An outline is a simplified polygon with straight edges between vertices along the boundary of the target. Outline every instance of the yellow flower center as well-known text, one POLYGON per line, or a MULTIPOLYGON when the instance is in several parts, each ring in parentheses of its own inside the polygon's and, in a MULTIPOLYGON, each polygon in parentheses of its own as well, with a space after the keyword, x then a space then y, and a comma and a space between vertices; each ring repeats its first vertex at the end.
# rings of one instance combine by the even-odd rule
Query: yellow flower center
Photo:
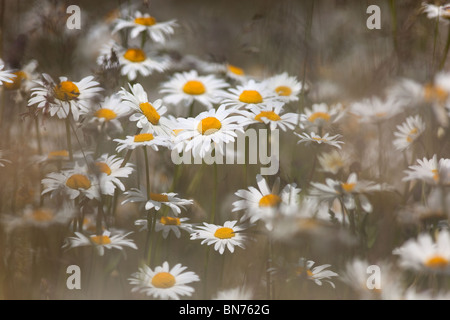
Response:
POLYGON ((161 202, 168 202, 168 196, 166 194, 150 193, 150 199, 154 201, 161 202))
POLYGON ((356 183, 341 183, 341 184, 342 189, 346 192, 348 192, 348 193, 353 191, 355 186, 356 186, 356 183))
POLYGON ((281 198, 277 195, 273 194, 269 194, 262 197, 259 202, 259 207, 274 207, 278 205, 281 201, 281 198))
POLYGON ((109 236, 105 235, 95 235, 90 237, 91 241, 98 245, 103 245, 110 244, 111 242, 111 240, 109 236))
POLYGON ((434 255, 425 262, 425 265, 430 268, 436 269, 441 268, 443 268, 447 266, 449 261, 445 258, 439 255, 434 255))
POLYGON ((195 80, 190 80, 186 82, 183 87, 183 91, 187 94, 194 95, 200 95, 205 93, 206 91, 206 89, 204 85, 201 81, 195 80))
POLYGON ((326 139, 319 137, 311 137, 312 139, 316 141, 320 141, 327 142, 327 139, 326 139))
POLYGON ((104 173, 108 175, 110 175, 112 172, 111 168, 105 163, 103 162, 96 162, 95 164, 97 168, 99 171, 104 173))
POLYGON ((167 272, 160 272, 155 275, 152 278, 151 282, 154 287, 164 289, 172 287, 175 285, 176 281, 175 277, 171 274, 167 272))
POLYGON ((160 222, 161 223, 165 225, 180 225, 180 220, 179 218, 175 218, 166 216, 162 216, 164 217, 161 217, 160 222))
POLYGON ((154 136, 150 133, 143 133, 134 136, 134 142, 143 142, 150 141, 154 139, 154 136))
POLYGON ((409 133, 406 138, 407 142, 411 143, 413 141, 413 137, 411 137, 418 133, 418 129, 417 128, 413 128, 409 133))
POLYGON ((102 118, 106 120, 104 121, 109 121, 114 119, 118 116, 117 115, 113 110, 107 108, 103 108, 98 110, 97 110, 94 115, 98 118, 102 118))
POLYGON ((208 117, 201 120, 197 128, 198 132, 202 134, 203 135, 209 135, 214 133, 221 129, 222 125, 221 123, 217 118, 213 117, 208 117))
POLYGON ((426 84, 424 87, 424 99, 428 102, 438 101, 439 102, 444 102, 448 97, 448 92, 442 88, 438 86, 435 86, 431 84, 426 84))
POLYGON ((151 26, 155 24, 156 24, 156 19, 153 17, 137 17, 139 18, 135 18, 134 21, 137 24, 147 26, 151 26))
MULTIPOLYGON (((303 274, 304 272, 305 274, 305 268, 301 267, 298 267, 296 271, 297 275, 299 276, 303 274)), ((313 275, 314 275, 310 269, 307 269, 306 271, 306 275, 309 277, 313 277, 313 275)))
POLYGON ((432 170, 433 175, 433 179, 437 182, 439 181, 439 170, 435 169, 432 170))
POLYGON ((312 114, 308 117, 308 120, 311 122, 317 121, 315 120, 320 119, 325 121, 329 121, 331 116, 328 113, 324 112, 316 112, 312 114))
POLYGON ((147 119, 148 121, 154 125, 156 125, 159 123, 160 117, 159 113, 156 110, 150 103, 146 102, 144 103, 142 103, 139 105, 140 109, 147 119))
POLYGON ((243 69, 240 68, 232 65, 227 65, 227 69, 229 72, 234 74, 240 76, 244 75, 244 73, 243 69))
POLYGON ((39 209, 34 211, 33 211, 30 217, 32 219, 39 222, 51 221, 53 219, 54 215, 54 214, 51 210, 45 209, 39 209))
POLYGON ((292 93, 292 89, 290 87, 286 86, 279 86, 275 88, 275 92, 280 96, 290 96, 292 93))
POLYGON ((221 239, 229 239, 235 236, 234 230, 231 228, 225 227, 221 227, 216 230, 214 234, 215 237, 221 239))
POLYGON ((244 90, 240 95, 238 100, 244 103, 253 104, 263 103, 263 99, 261 95, 258 91, 254 90, 244 90))
POLYGON ((255 120, 263 123, 262 118, 266 118, 269 120, 273 121, 277 121, 281 120, 280 116, 274 112, 272 111, 263 111, 261 112, 255 116, 255 120))
POLYGON ((131 48, 126 51, 123 56, 126 60, 136 63, 143 62, 145 59, 146 61, 146 55, 144 51, 138 48, 131 48))
POLYGON ((73 82, 69 81, 63 81, 57 85, 54 89, 54 92, 57 99, 64 101, 68 101, 76 99, 80 94, 80 92, 78 88, 73 82))
POLYGON ((87 190, 91 187, 91 183, 89 179, 85 175, 81 174, 73 174, 68 178, 66 182, 66 186, 74 190, 83 189, 87 190))
POLYGON ((57 151, 53 151, 48 153, 48 158, 49 160, 53 160, 62 158, 66 158, 69 157, 69 152, 66 150, 59 150, 57 151))
POLYGON ((9 82, 3 82, 3 87, 4 85, 5 89, 12 90, 16 90, 20 88, 22 81, 23 80, 27 78, 27 75, 22 71, 17 71, 12 73, 17 76, 12 78, 11 77, 12 82, 8 83, 9 82))

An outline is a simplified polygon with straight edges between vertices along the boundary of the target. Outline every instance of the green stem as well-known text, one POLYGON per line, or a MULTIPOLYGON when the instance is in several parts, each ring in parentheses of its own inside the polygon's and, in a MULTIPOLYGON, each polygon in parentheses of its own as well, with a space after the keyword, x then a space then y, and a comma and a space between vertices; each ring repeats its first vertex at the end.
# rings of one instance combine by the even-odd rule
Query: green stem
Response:
POLYGON ((73 161, 73 152, 72 145, 70 120, 69 116, 67 116, 65 120, 66 130, 67 147, 69 152, 69 160, 72 161, 73 161))
POLYGON ((447 37, 444 52, 444 54, 441 61, 439 68, 439 70, 442 70, 444 67, 448 54, 450 47, 450 26, 447 35, 447 37))
POLYGON ((215 223, 216 205, 217 199, 218 179, 217 165, 215 161, 213 165, 214 173, 214 183, 213 190, 212 205, 211 212, 210 223, 213 224, 215 223))
POLYGON ((42 148, 41 137, 39 124, 39 120, 37 114, 34 118, 35 122, 36 133, 37 139, 38 151, 39 155, 42 155, 42 148))

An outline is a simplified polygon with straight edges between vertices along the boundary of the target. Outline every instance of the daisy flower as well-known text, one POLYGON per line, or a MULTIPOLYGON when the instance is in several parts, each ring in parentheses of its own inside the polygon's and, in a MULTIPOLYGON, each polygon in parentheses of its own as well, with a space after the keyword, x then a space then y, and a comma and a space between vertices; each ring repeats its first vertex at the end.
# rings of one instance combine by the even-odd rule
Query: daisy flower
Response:
POLYGON ((295 76, 289 76, 287 72, 283 72, 283 73, 275 75, 271 77, 266 79, 263 81, 266 85, 269 90, 279 96, 283 98, 287 101, 298 101, 300 97, 298 97, 301 92, 303 87, 302 83, 299 82, 295 76))
POLYGON ((88 102, 98 94, 103 89, 99 87, 99 83, 95 81, 93 76, 89 76, 84 78, 78 82, 73 82, 64 77, 60 77, 58 83, 55 83, 49 75, 43 73, 42 80, 36 81, 37 85, 31 89, 31 97, 28 102, 28 107, 37 104, 37 108, 42 108, 50 113, 51 116, 57 115, 60 119, 69 117, 68 116, 70 112, 77 122, 80 115, 80 110, 88 108, 88 102))
POLYGON ((403 171, 408 175, 402 179, 404 180, 402 181, 420 180, 432 185, 442 184, 446 185, 450 183, 450 159, 441 158, 438 162, 436 154, 431 159, 423 158, 422 160, 418 159, 417 161, 418 165, 409 166, 409 170, 403 171))
POLYGON ((340 278, 348 286, 363 300, 397 300, 402 299, 404 290, 399 271, 390 263, 383 261, 375 263, 377 264, 370 263, 366 260, 359 258, 355 258, 348 262, 347 262, 340 278), (379 267, 380 273, 380 279, 379 288, 368 286, 368 284, 375 285, 368 281, 371 273, 368 271, 370 266, 375 266, 379 267))
POLYGON ((314 281, 317 285, 321 286, 323 282, 330 284, 334 289, 335 287, 334 283, 330 279, 339 275, 331 270, 325 270, 331 266, 330 264, 326 264, 319 266, 314 267, 315 262, 311 260, 307 260, 304 258, 300 258, 297 267, 296 274, 301 277, 305 275, 307 279, 314 281))
MULTIPOLYGON (((156 221, 155 226, 155 232, 162 232, 163 239, 166 239, 171 231, 176 237, 180 239, 181 234, 180 230, 184 230, 190 234, 193 230, 193 225, 187 222, 190 218, 182 218, 166 216, 162 216, 159 220, 156 221)), ((135 225, 143 227, 139 231, 147 229, 148 220, 144 219, 140 219, 135 221, 135 225)))
POLYGON ((304 112, 301 119, 301 126, 304 128, 319 127, 323 127, 330 124, 338 121, 345 115, 345 111, 341 103, 335 104, 330 106, 325 103, 321 103, 319 104, 313 104, 311 108, 305 108, 304 112))
POLYGON ((135 80, 140 73, 143 77, 147 77, 155 71, 161 73, 162 73, 168 69, 170 65, 170 59, 166 56, 159 56, 154 53, 148 52, 136 47, 132 47, 127 49, 119 49, 117 52, 118 60, 121 70, 121 74, 126 77, 131 81, 135 80))
POLYGON ((435 240, 429 233, 422 233, 415 239, 409 239, 401 246, 393 250, 393 254, 399 256, 399 264, 402 268, 435 273, 444 273, 448 274, 450 271, 450 235, 447 229, 439 232, 435 240))
POLYGON ((411 116, 406 119, 405 122, 397 126, 397 131, 393 133, 396 138, 393 142, 393 144, 398 151, 403 151, 409 148, 421 135, 425 129, 425 124, 420 116, 416 115, 415 117, 411 116))
POLYGON ((94 168, 98 176, 100 188, 101 193, 107 195, 113 195, 116 188, 118 188, 122 191, 124 191, 125 187, 120 178, 127 178, 133 171, 132 165, 128 163, 123 167, 122 164, 124 160, 118 156, 112 155, 104 154, 94 162, 94 168))
POLYGON ((246 229, 240 226, 236 226, 237 220, 234 221, 226 221, 223 226, 219 225, 211 224, 204 222, 203 226, 199 226, 195 228, 191 234, 191 240, 203 239, 201 243, 202 245, 206 243, 206 245, 214 245, 214 250, 220 252, 218 253, 223 254, 226 248, 233 254, 236 245, 244 249, 244 243, 246 238, 241 232, 246 229))
POLYGON ((328 145, 341 149, 341 148, 340 144, 344 144, 344 142, 337 139, 343 137, 339 134, 332 136, 331 137, 329 133, 326 133, 322 136, 316 134, 316 133, 312 132, 309 134, 305 132, 303 134, 299 134, 295 132, 293 133, 296 135, 301 139, 296 143, 300 144, 301 143, 312 144, 310 143, 321 145, 328 145))
POLYGON ((361 101, 353 103, 350 107, 350 112, 358 118, 360 122, 365 123, 377 123, 389 119, 403 111, 403 104, 398 100, 388 95, 388 99, 383 100, 377 97, 367 98, 361 101))
POLYGON ((248 116, 249 120, 248 124, 259 123, 264 123, 270 126, 270 130, 274 130, 279 127, 281 130, 285 131, 288 129, 293 131, 298 123, 299 116, 295 113, 283 113, 283 105, 279 104, 274 107, 270 107, 265 109, 261 109, 257 107, 251 107, 249 112, 242 112, 242 114, 248 116))
POLYGON ((212 109, 215 103, 218 103, 218 97, 224 93, 223 89, 229 86, 224 80, 217 78, 213 75, 200 76, 195 69, 187 72, 175 73, 169 81, 164 82, 161 86, 160 93, 162 93, 164 102, 174 106, 179 106, 186 107, 190 106, 196 101, 208 109, 212 109))
POLYGON ((46 194, 50 192, 50 197, 54 197, 61 194, 69 196, 70 199, 74 199, 82 196, 91 199, 99 199, 100 197, 98 178, 90 172, 86 166, 80 166, 75 162, 74 168, 50 173, 41 181, 44 186, 44 190, 42 191, 42 195, 46 194))
POLYGON ((125 238, 133 232, 131 232, 124 234, 117 234, 112 237, 110 231, 104 231, 102 235, 92 235, 88 236, 84 234, 79 232, 75 232, 75 236, 67 238, 63 248, 67 248, 69 249, 77 247, 88 246, 93 246, 99 255, 103 256, 105 252, 105 249, 113 249, 124 250, 124 247, 129 247, 133 249, 138 249, 135 243, 130 239, 125 238))
POLYGON ((169 136, 172 129, 172 123, 163 115, 167 113, 167 108, 162 103, 161 98, 151 103, 148 99, 148 96, 141 84, 135 84, 133 85, 129 84, 130 92, 126 91, 123 87, 119 93, 122 98, 123 104, 131 110, 132 114, 129 119, 136 122, 138 128, 143 128, 145 132, 154 133, 161 135, 169 136))
POLYGON ((298 196, 300 189, 294 184, 287 184, 280 193, 278 183, 275 183, 271 190, 265 180, 259 173, 256 178, 258 189, 252 186, 249 187, 248 190, 242 189, 238 190, 235 195, 242 199, 234 202, 232 212, 241 211, 245 211, 242 220, 250 219, 250 223, 253 223, 259 220, 263 220, 266 224, 266 226, 270 231, 272 228, 272 222, 277 218, 277 214, 290 214, 292 208, 297 208, 298 202, 298 196))
POLYGON ((117 131, 122 131, 122 126, 120 120, 121 119, 129 115, 131 111, 129 107, 123 103, 120 95, 116 93, 107 97, 100 103, 90 103, 89 109, 85 109, 80 112, 84 117, 88 118, 87 123, 107 127, 106 129, 113 129, 117 131))
POLYGON ((257 82, 251 79, 244 83, 233 88, 229 88, 228 91, 221 95, 219 102, 227 107, 231 107, 239 109, 248 108, 259 108, 263 110, 276 107, 284 104, 281 97, 267 88, 267 84, 263 82, 257 82))
POLYGON ((138 272, 132 274, 130 279, 128 279, 131 285, 133 285, 132 292, 140 292, 157 299, 161 299, 165 300, 170 299, 175 300, 179 300, 181 296, 191 296, 195 289, 187 285, 193 282, 200 281, 199 277, 193 271, 183 272, 188 268, 177 263, 174 267, 170 268, 167 261, 160 266, 158 266, 153 270, 146 265, 140 268, 138 272))
POLYGON ((127 136, 126 139, 116 139, 112 140, 119 143, 116 149, 117 152, 120 152, 125 149, 132 150, 139 147, 151 147, 153 150, 158 151, 160 147, 170 147, 171 145, 169 140, 167 137, 159 136, 155 136, 150 133, 142 133, 132 136, 127 136))
POLYGON ((12 80, 18 76, 12 72, 14 71, 7 70, 3 70, 4 66, 1 62, 0 65, 0 85, 3 85, 7 83, 12 84, 15 82, 12 80))
POLYGON ((177 193, 150 193, 150 197, 147 194, 146 188, 136 189, 138 188, 133 188, 123 193, 128 197, 121 203, 124 204, 130 202, 136 202, 140 203, 145 204, 145 210, 150 210, 154 208, 157 211, 159 211, 163 205, 168 206, 176 216, 181 213, 181 209, 185 209, 185 206, 193 204, 193 200, 183 199, 177 197, 177 193))
POLYGON ((450 19, 450 6, 449 4, 441 6, 437 6, 432 4, 428 4, 424 2, 422 4, 422 11, 426 14, 428 19, 433 19, 437 18, 442 22, 449 23, 450 19))
POLYGON ((113 34, 120 30, 125 29, 131 28, 130 34, 131 38, 136 38, 139 34, 143 33, 150 37, 154 42, 165 43, 167 36, 174 34, 174 29, 177 25, 176 20, 171 20, 164 22, 158 22, 154 17, 147 13, 143 14, 139 11, 135 11, 134 17, 130 17, 127 19, 117 19, 116 24, 112 32, 113 34))
POLYGON ((4 151, 0 150, 0 167, 4 167, 6 165, 4 164, 8 164, 12 163, 11 161, 3 158, 3 152, 4 151))
MULTIPOLYGON (((34 72, 38 65, 36 60, 32 60, 26 64, 23 68, 14 70, 10 70, 15 77, 10 78, 11 82, 4 82, 3 85, 5 89, 10 90, 15 90, 22 89, 27 92, 36 85, 35 80, 37 80, 37 76, 35 72, 34 72)), ((1 75, 0 77, 0 83, 2 80, 1 75)))
POLYGON ((237 136, 236 131, 244 132, 243 124, 246 120, 242 115, 233 115, 234 111, 233 109, 226 110, 223 104, 217 110, 213 109, 202 112, 194 118, 181 118, 177 119, 177 129, 180 130, 174 139, 174 148, 178 150, 182 149, 186 152, 193 150, 194 156, 205 157, 207 153, 212 151, 213 149, 220 154, 224 154, 224 145, 230 142, 234 142, 237 136))
POLYGON ((366 212, 371 212, 373 208, 367 197, 363 194, 382 190, 381 185, 375 183, 375 182, 363 180, 358 180, 356 173, 351 173, 348 177, 346 183, 328 178, 325 180, 326 184, 311 182, 312 188, 310 191, 310 196, 318 197, 321 202, 328 202, 330 208, 336 198, 340 199, 347 210, 352 210, 356 208, 356 197, 358 199, 362 209, 366 212))
POLYGON ((323 172, 328 172, 333 174, 337 174, 338 172, 344 168, 348 161, 348 157, 344 154, 340 153, 338 150, 334 149, 329 152, 325 153, 322 153, 317 156, 317 159, 320 165, 323 172))

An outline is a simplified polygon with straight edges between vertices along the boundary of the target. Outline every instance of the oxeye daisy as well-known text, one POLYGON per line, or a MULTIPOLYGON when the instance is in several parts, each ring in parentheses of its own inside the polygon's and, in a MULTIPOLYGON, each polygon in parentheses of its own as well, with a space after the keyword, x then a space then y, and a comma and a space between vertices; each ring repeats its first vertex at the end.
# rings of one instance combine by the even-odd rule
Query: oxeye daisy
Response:
POLYGON ((0 85, 4 85, 7 83, 12 84, 14 83, 14 79, 18 76, 12 72, 14 71, 7 70, 3 70, 4 66, 1 62, 0 65, 0 85))
POLYGON ((151 133, 142 133, 132 136, 127 136, 126 139, 116 139, 112 140, 119 143, 116 149, 117 152, 120 152, 125 149, 132 150, 139 147, 151 147, 153 150, 158 151, 160 147, 166 147, 170 148, 171 144, 168 137, 160 136, 155 136, 151 133))
POLYGON ((49 75, 43 73, 42 80, 36 81, 37 85, 31 89, 31 97, 28 102, 28 106, 37 105, 37 107, 49 112, 51 116, 57 115, 60 118, 67 118, 71 113, 76 122, 79 118, 81 109, 87 109, 89 101, 96 96, 104 89, 98 87, 99 83, 95 81, 93 76, 89 76, 84 78, 78 82, 73 82, 64 77, 60 77, 58 83, 55 83, 49 75))
POLYGON ((217 110, 213 109, 201 113, 194 118, 177 118, 177 128, 179 131, 174 140, 174 148, 178 150, 184 148, 185 153, 192 150, 194 156, 205 157, 207 153, 214 150, 220 154, 224 154, 224 144, 235 141, 236 132, 244 132, 243 124, 247 121, 246 118, 240 115, 234 115, 234 109, 225 109, 225 105, 221 105, 217 110))
POLYGON ((100 188, 101 193, 107 195, 113 195, 116 188, 118 188, 122 191, 124 191, 125 187, 120 178, 127 178, 133 171, 132 165, 128 163, 122 166, 124 160, 118 156, 112 155, 104 154, 94 162, 94 170, 98 177, 100 188))
POLYGON ((283 105, 276 105, 278 106, 261 109, 257 107, 251 107, 249 112, 242 113, 246 115, 249 120, 248 124, 257 123, 264 123, 270 127, 270 131, 279 128, 284 131, 288 130, 294 130, 294 129, 298 123, 299 115, 295 113, 283 113, 283 105))
POLYGON ((329 133, 326 133, 322 136, 316 134, 316 133, 312 132, 309 134, 305 132, 301 134, 294 132, 294 134, 301 138, 300 139, 297 143, 299 144, 301 143, 322 145, 328 145, 341 149, 341 145, 339 144, 344 144, 344 142, 339 140, 338 139, 343 136, 339 134, 332 136, 331 137, 329 133))
MULTIPOLYGON (((193 230, 193 225, 187 222, 190 218, 182 218, 166 216, 162 216, 159 220, 156 221, 155 226, 155 232, 162 232, 163 239, 166 239, 171 231, 176 237, 180 239, 181 234, 180 230, 184 230, 190 234, 193 230)), ((135 225, 142 226, 141 231, 147 229, 148 219, 140 219, 135 221, 135 225)))
POLYGON ((285 213, 289 214, 291 208, 296 207, 298 203, 297 195, 300 191, 295 184, 287 184, 280 192, 278 182, 270 189, 265 179, 259 174, 255 177, 259 189, 251 186, 247 190, 241 189, 236 192, 235 195, 242 199, 234 202, 232 212, 240 211, 244 211, 244 214, 241 219, 243 220, 250 219, 250 223, 253 223, 259 220, 263 220, 269 230, 272 229, 272 223, 279 214, 285 213))
POLYGON ((0 150, 0 167, 4 167, 6 163, 7 164, 12 163, 10 160, 6 159, 3 158, 3 152, 4 151, 0 150))
POLYGON ((119 93, 121 95, 124 105, 130 108, 132 114, 130 117, 130 121, 137 121, 137 128, 143 128, 144 131, 161 135, 169 136, 173 128, 171 122, 163 115, 167 112, 167 108, 162 103, 161 98, 151 103, 148 99, 148 96, 140 83, 133 85, 129 84, 130 92, 128 92, 123 87, 119 93))
POLYGON ((345 115, 345 111, 341 103, 335 104, 330 106, 325 103, 320 103, 318 104, 313 104, 311 108, 305 108, 304 112, 301 119, 301 126, 305 128, 318 127, 322 128, 338 121, 345 115))
POLYGON ((176 216, 181 213, 181 209, 185 209, 185 206, 193 204, 193 200, 183 199, 177 197, 177 193, 152 193, 152 191, 148 197, 146 189, 144 188, 139 189, 133 188, 123 193, 126 195, 126 199, 121 203, 124 204, 130 202, 136 202, 140 203, 144 206, 145 210, 149 210, 154 208, 157 211, 159 211, 163 205, 168 206, 176 216))
POLYGON ((191 240, 195 240, 202 239, 201 244, 214 245, 214 250, 220 252, 218 253, 223 254, 226 248, 232 253, 234 252, 235 246, 245 249, 244 243, 247 237, 242 233, 245 228, 237 225, 237 220, 233 221, 226 221, 223 226, 219 225, 211 224, 203 222, 203 226, 197 226, 191 234, 191 240))
POLYGON ((325 270, 331 266, 330 264, 326 264, 314 267, 315 262, 311 260, 307 260, 304 258, 300 258, 297 267, 296 272, 297 276, 301 277, 305 277, 310 280, 314 281, 317 285, 321 286, 323 281, 329 284, 335 289, 334 283, 329 280, 333 277, 337 277, 338 275, 337 273, 330 270, 325 270))
POLYGON ((422 5, 422 11, 426 14, 428 19, 434 19, 438 18, 440 22, 444 22, 448 24, 450 20, 450 5, 448 4, 441 6, 430 4, 423 2, 422 5))
POLYGON ((387 119, 389 119, 403 111, 404 105, 398 100, 390 96, 389 96, 384 100, 378 97, 366 98, 361 101, 355 102, 350 106, 349 112, 355 116, 362 123, 378 123, 387 119))
POLYGON ((444 273, 448 274, 450 271, 450 233, 446 230, 442 230, 437 235, 435 239, 428 233, 422 233, 415 239, 409 239, 401 246, 393 250, 393 254, 398 255, 399 259, 399 264, 402 268, 411 269, 417 271, 422 271, 436 273, 444 273))
POLYGON ((317 159, 320 165, 322 171, 327 172, 329 172, 333 174, 336 174, 345 167, 348 163, 348 157, 346 154, 340 153, 338 150, 334 149, 329 152, 325 153, 322 153, 317 156, 317 159))
POLYGON ((167 261, 160 266, 158 266, 153 270, 146 265, 140 268, 138 272, 132 274, 130 279, 128 279, 130 284, 133 285, 132 292, 136 292, 143 293, 154 298, 166 300, 168 299, 179 300, 181 296, 191 296, 195 290, 190 286, 186 285, 201 280, 194 272, 190 271, 184 272, 188 268, 177 263, 174 267, 170 268, 167 261))
MULTIPOLYGON (((264 82, 269 90, 275 93, 287 101, 298 101, 300 97, 298 97, 302 90, 303 86, 297 79, 295 76, 289 76, 287 72, 283 72, 283 73, 275 75, 271 77, 264 80, 264 82)), ((305 91, 308 88, 304 88, 305 91)))
MULTIPOLYGON (((175 73, 169 81, 164 82, 161 86, 160 93, 162 93, 164 102, 174 106, 189 107, 196 101, 208 109, 212 109, 215 103, 218 103, 218 96, 224 93, 223 89, 229 86, 224 80, 217 78, 213 75, 199 75, 195 69, 187 72, 175 73)), ((192 114, 188 116, 193 116, 192 114)))
POLYGON ((150 37, 154 42, 164 43, 169 35, 171 35, 174 33, 174 29, 177 25, 176 20, 171 20, 163 22, 156 21, 156 18, 147 13, 144 14, 139 11, 135 11, 134 17, 130 17, 127 19, 117 19, 116 24, 113 30, 113 34, 122 29, 131 29, 130 34, 131 38, 136 38, 139 34, 143 33, 150 37))
POLYGON ((94 247, 97 252, 100 256, 103 256, 105 252, 105 249, 113 249, 124 250, 124 247, 128 247, 134 249, 138 249, 136 245, 132 239, 127 239, 126 237, 133 232, 131 232, 124 234, 118 234, 111 236, 111 233, 108 231, 104 231, 102 235, 91 235, 89 236, 79 232, 75 232, 75 236, 67 238, 63 248, 71 249, 72 248, 86 246, 90 246, 94 247))
POLYGON ((335 180, 328 178, 325 180, 326 184, 312 182, 311 184, 313 188, 309 191, 311 196, 316 197, 322 202, 328 202, 330 208, 332 207, 334 200, 339 199, 344 205, 346 209, 351 210, 356 208, 356 199, 357 197, 361 207, 365 212, 371 212, 373 208, 365 193, 369 193, 382 190, 382 186, 371 181, 363 180, 358 180, 357 173, 351 173, 345 182, 335 180))
POLYGON ((99 184, 98 179, 90 172, 86 166, 79 166, 76 162, 73 169, 61 170, 63 171, 50 173, 41 181, 45 188, 42 192, 42 195, 51 192, 50 196, 53 197, 60 195, 67 195, 71 200, 81 196, 91 199, 100 199, 99 184))
POLYGON ((170 65, 170 61, 169 57, 165 56, 160 56, 155 53, 147 52, 140 48, 136 47, 131 47, 126 49, 118 48, 117 55, 118 59, 121 70, 121 74, 126 77, 131 81, 135 80, 139 74, 144 77, 148 77, 150 75, 155 71, 161 73, 167 70, 170 65))
POLYGON ((106 130, 122 131, 122 124, 119 120, 129 115, 131 111, 129 107, 123 103, 120 95, 116 93, 105 98, 102 102, 98 103, 91 103, 88 110, 82 110, 82 115, 86 118, 88 124, 96 125, 100 126, 100 128, 104 126, 106 130))
POLYGON ((234 88, 229 88, 220 98, 220 103, 225 106, 239 109, 248 108, 248 109, 257 107, 261 109, 274 108, 280 105, 284 105, 282 98, 267 88, 267 84, 263 82, 257 82, 252 79, 234 88))
POLYGON ((417 159, 417 165, 409 166, 409 170, 404 171, 408 175, 402 179, 404 180, 402 181, 420 180, 432 185, 442 184, 446 185, 450 183, 450 159, 441 158, 438 162, 437 155, 435 155, 430 159, 425 158, 421 159, 417 159))
MULTIPOLYGON (((24 65, 22 69, 11 70, 12 74, 16 77, 11 78, 12 82, 4 82, 3 84, 5 89, 10 90, 17 90, 22 89, 27 92, 36 85, 35 80, 37 80, 37 76, 35 72, 34 72, 37 66, 37 60, 32 60, 24 65)), ((0 75, 0 84, 2 79, 0 75)))
POLYGON ((393 133, 396 138, 393 142, 393 144, 398 151, 403 151, 409 148, 421 135, 425 129, 425 124, 420 116, 416 115, 415 117, 411 116, 406 119, 405 122, 397 126, 397 131, 393 133))

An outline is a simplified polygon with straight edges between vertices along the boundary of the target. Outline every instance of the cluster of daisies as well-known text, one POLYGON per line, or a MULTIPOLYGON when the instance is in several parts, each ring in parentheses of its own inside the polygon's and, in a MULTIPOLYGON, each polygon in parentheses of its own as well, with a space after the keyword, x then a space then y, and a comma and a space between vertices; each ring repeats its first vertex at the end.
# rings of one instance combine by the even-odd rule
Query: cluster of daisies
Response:
MULTIPOLYGON (((302 234, 324 238, 340 235, 329 230, 343 232, 351 244, 365 253, 374 241, 374 233, 369 234, 371 217, 381 204, 373 200, 388 195, 400 199, 393 213, 400 222, 416 225, 431 216, 435 219, 420 226, 415 234, 396 246, 386 260, 369 262, 366 256, 349 256, 338 272, 328 263, 320 265, 300 253, 287 274, 269 252, 266 285, 271 288, 275 279, 286 281, 306 279, 319 286, 326 284, 335 289, 338 278, 362 299, 450 299, 446 290, 429 292, 414 284, 450 273, 450 234, 447 230, 450 176, 450 161, 443 150, 429 141, 445 141, 449 133, 450 101, 450 73, 440 71, 429 84, 404 78, 382 94, 350 102, 325 103, 320 101, 302 106, 310 86, 285 72, 261 79, 246 74, 242 68, 228 63, 211 63, 192 58, 184 64, 166 53, 165 47, 179 26, 176 20, 160 21, 149 14, 138 11, 129 16, 125 11, 108 26, 109 41, 99 51, 95 63, 101 70, 118 69, 123 84, 111 91, 102 86, 101 80, 91 75, 79 79, 63 76, 56 79, 45 73, 37 73, 38 61, 31 61, 20 70, 9 68, 0 60, 0 90, 9 91, 16 102, 26 101, 33 114, 64 126, 65 134, 58 135, 68 147, 40 153, 35 159, 43 174, 39 204, 26 207, 21 218, 36 227, 56 223, 68 226, 69 235, 61 245, 66 251, 78 247, 90 247, 102 258, 107 251, 142 250, 145 260, 128 279, 132 292, 158 299, 178 299, 191 296, 195 293, 194 282, 207 281, 181 263, 170 266, 168 260, 156 267, 153 258, 153 234, 160 232, 163 239, 187 237, 222 255, 242 250, 261 233, 267 236, 269 247, 275 242, 292 244, 302 234), (294 140, 293 148, 312 156, 310 163, 300 164, 307 174, 284 179, 279 172, 273 178, 257 174, 255 182, 246 188, 233 190, 232 208, 223 222, 212 210, 205 221, 194 221, 184 214, 195 204, 194 199, 185 199, 177 193, 176 173, 172 187, 164 190, 152 171, 152 162, 163 159, 164 153, 189 154, 204 160, 211 154, 224 155, 226 146, 250 128, 262 128, 270 132, 281 129, 284 141, 294 140), (141 217, 134 222, 136 229, 147 234, 145 247, 140 248, 133 238, 134 231, 116 229, 114 218, 119 206, 134 206, 141 217), (381 285, 374 290, 367 285, 368 267, 377 265, 382 272, 381 285), (170 74, 156 89, 147 87, 146 82, 153 74, 170 74), (132 162, 140 156, 145 162, 132 162), (407 272, 413 272, 413 282, 407 272)), ((215 299, 246 299, 259 298, 254 289, 244 286, 216 293, 215 299)), ((441 18, 448 14, 446 7, 424 5, 429 18, 441 18)), ((13 165, 9 159, 0 159, 0 167, 13 165)), ((12 227, 19 222, 9 216, 8 226, 12 227)))

